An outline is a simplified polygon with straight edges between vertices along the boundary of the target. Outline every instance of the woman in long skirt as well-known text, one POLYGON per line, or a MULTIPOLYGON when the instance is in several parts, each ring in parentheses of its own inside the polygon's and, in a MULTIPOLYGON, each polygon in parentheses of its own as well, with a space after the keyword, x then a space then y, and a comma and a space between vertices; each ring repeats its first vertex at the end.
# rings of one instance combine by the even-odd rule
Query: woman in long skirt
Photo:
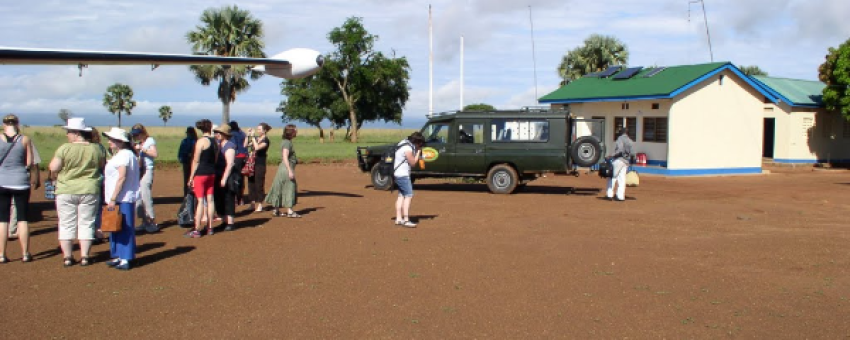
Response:
POLYGON ((128 133, 124 130, 119 128, 113 128, 109 131, 102 134, 109 138, 109 146, 113 153, 113 157, 106 163, 104 175, 104 192, 109 209, 118 209, 121 214, 122 225, 121 230, 110 234, 110 253, 112 260, 106 263, 108 266, 123 270, 130 270, 130 261, 135 259, 136 248, 135 231, 135 208, 136 198, 140 190, 140 171, 137 156, 130 142, 128 133))
POLYGON ((265 200, 269 204, 274 208, 273 216, 282 217, 299 218, 301 216, 291 209, 297 204, 297 184, 295 174, 295 168, 297 160, 292 140, 297 136, 297 130, 295 125, 289 124, 284 128, 282 147, 282 159, 271 188, 265 200), (280 210, 281 207, 286 208, 286 213, 282 214, 280 210))

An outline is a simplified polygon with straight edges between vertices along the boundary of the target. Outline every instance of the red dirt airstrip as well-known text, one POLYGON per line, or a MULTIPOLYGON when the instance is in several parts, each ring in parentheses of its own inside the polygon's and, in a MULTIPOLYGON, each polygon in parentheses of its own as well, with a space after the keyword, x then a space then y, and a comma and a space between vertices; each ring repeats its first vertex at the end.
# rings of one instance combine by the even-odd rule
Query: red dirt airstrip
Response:
POLYGON ((604 182, 594 175, 578 177, 550 176, 534 182, 516 195, 492 195, 484 185, 432 180, 417 181, 412 213, 421 225, 414 230, 392 226, 394 194, 370 189, 367 177, 352 164, 304 165, 298 168, 301 219, 273 218, 269 212, 251 214, 248 206, 240 207, 236 231, 188 240, 174 223, 181 196, 179 170, 159 170, 154 191, 162 232, 138 235, 139 251, 136 267, 127 273, 105 267, 109 244, 94 247, 98 262, 92 266, 63 268, 56 240, 56 213, 40 190, 33 194, 36 219, 31 249, 36 261, 23 265, 17 243, 10 243, 7 255, 16 262, 0 265, 0 339, 160 338, 423 339, 470 338, 515 339, 565 338, 570 339, 750 338, 767 339, 836 339, 850 336, 850 171, 816 172, 781 168, 766 176, 686 178, 643 177, 640 188, 628 188, 626 203, 599 200, 604 182))

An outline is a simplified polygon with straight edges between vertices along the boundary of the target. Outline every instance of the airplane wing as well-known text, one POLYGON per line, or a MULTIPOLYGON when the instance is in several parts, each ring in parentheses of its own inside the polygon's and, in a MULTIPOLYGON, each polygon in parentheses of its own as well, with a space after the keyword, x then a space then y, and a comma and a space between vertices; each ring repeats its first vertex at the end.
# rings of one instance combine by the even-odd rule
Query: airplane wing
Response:
POLYGON ((219 56, 168 54, 133 52, 99 51, 44 49, 4 47, 0 47, 0 65, 150 65, 154 67, 162 65, 248 65, 255 66, 257 70, 278 77, 288 79, 302 78, 316 73, 321 67, 324 61, 322 55, 317 51, 301 48, 292 49, 268 58, 223 57, 219 56))

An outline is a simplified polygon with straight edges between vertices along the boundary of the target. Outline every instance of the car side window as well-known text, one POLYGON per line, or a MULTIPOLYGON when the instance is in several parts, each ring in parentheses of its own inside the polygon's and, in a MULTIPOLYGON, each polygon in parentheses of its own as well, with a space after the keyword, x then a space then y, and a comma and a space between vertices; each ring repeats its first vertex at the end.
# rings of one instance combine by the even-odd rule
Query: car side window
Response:
POLYGON ((423 134, 426 138, 426 143, 446 143, 448 140, 449 128, 449 124, 445 123, 436 123, 427 125, 423 130, 423 134))
POLYGON ((463 123, 458 125, 458 143, 471 144, 482 144, 484 135, 484 124, 480 123, 463 123))
POLYGON ((549 138, 549 122, 544 119, 492 119, 491 128, 491 140, 498 142, 547 142, 549 138))

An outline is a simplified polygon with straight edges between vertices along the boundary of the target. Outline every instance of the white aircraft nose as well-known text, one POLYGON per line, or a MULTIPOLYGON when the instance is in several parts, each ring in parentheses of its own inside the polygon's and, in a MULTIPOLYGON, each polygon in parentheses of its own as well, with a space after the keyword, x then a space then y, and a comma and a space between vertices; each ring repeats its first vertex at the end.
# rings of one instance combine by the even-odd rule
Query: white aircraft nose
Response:
POLYGON ((320 70, 324 63, 324 57, 317 51, 311 49, 301 48, 294 48, 273 56, 269 59, 277 59, 289 61, 290 65, 260 65, 253 68, 254 70, 263 72, 269 75, 286 79, 297 79, 306 77, 314 74, 320 70))

